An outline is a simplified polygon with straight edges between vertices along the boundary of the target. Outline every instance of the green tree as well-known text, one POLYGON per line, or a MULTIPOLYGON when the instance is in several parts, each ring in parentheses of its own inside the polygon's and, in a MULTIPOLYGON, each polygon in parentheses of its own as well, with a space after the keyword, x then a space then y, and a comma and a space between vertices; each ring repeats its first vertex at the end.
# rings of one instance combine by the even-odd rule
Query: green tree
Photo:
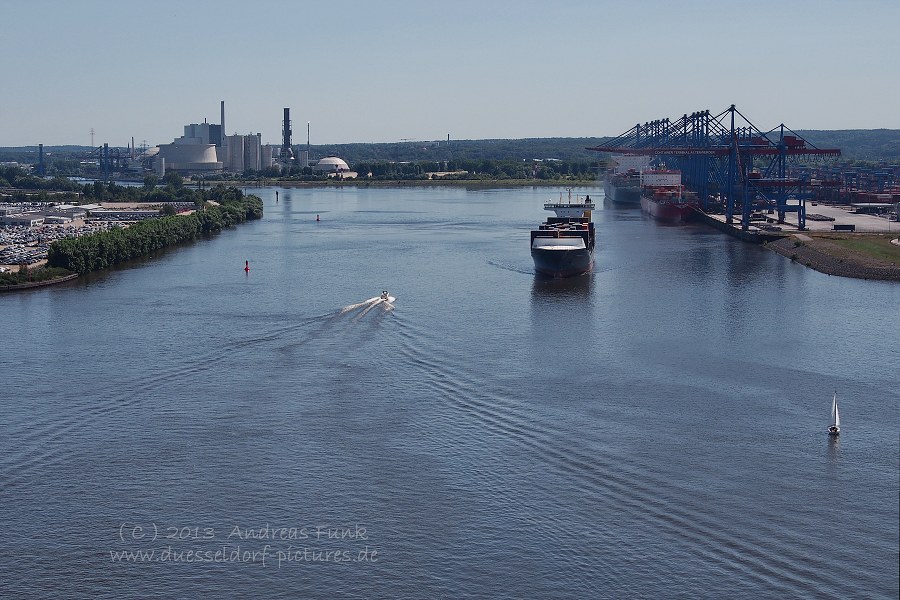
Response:
POLYGON ((151 173, 145 175, 143 181, 143 186, 144 190, 153 190, 158 185, 159 179, 157 175, 151 173))
POLYGON ((169 172, 164 176, 163 180, 167 187, 170 187, 176 189, 183 187, 184 183, 182 176, 176 172, 169 172))
POLYGON ((95 181, 93 184, 93 197, 98 201, 102 201, 105 197, 106 193, 106 189, 104 183, 100 181, 95 181))

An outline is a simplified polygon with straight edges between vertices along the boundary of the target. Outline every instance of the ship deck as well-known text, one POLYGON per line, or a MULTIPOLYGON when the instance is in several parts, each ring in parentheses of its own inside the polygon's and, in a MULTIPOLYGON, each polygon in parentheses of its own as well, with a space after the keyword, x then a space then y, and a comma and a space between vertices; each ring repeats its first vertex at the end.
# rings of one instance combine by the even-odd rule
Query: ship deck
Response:
POLYGON ((533 247, 535 237, 550 237, 554 238, 575 237, 581 237, 584 241, 586 247, 593 250, 595 242, 595 228, 593 223, 590 218, 580 217, 548 217, 544 223, 540 224, 538 228, 531 231, 531 243, 533 247))

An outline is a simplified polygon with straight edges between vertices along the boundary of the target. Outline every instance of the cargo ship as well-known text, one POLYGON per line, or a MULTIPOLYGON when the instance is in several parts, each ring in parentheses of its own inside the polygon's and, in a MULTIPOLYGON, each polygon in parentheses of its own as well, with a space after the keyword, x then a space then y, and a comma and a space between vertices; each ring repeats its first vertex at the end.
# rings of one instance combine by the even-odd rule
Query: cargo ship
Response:
POLYGON ((537 273, 554 278, 568 277, 582 274, 590 271, 593 265, 593 253, 595 245, 595 228, 591 218, 594 205, 588 195, 583 199, 577 198, 573 203, 570 190, 568 201, 549 202, 544 205, 545 210, 553 211, 556 216, 550 217, 535 230, 531 230, 531 253, 537 273))
POLYGON ((646 170, 641 173, 641 209, 652 217, 661 221, 672 223, 681 223, 691 219, 697 206, 696 194, 685 190, 681 182, 681 172, 677 170, 660 169, 646 170))
POLYGON ((604 185, 605 197, 615 205, 638 207, 640 205, 641 189, 640 174, 642 170, 649 168, 651 157, 645 156, 638 156, 626 155, 612 158, 607 170, 604 185))

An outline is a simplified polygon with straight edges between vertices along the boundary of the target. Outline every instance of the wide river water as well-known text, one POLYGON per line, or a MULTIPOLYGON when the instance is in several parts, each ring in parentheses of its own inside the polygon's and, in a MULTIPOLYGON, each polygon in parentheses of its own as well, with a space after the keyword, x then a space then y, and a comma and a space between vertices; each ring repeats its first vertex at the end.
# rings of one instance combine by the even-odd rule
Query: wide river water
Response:
MULTIPOLYGON (((351 188, 248 189, 265 200, 265 218, 124 267, 51 288, 0 296, 3 346, 0 356, 0 598, 17 598, 897 598, 900 467, 900 285, 824 276, 771 252, 698 225, 662 226, 632 209, 596 208, 598 239, 594 273, 562 282, 536 279, 529 251, 529 230, 546 216, 542 202, 559 198, 560 189, 351 188), (841 408, 842 433, 836 441, 825 434, 834 392, 841 408), (397 298, 392 305, 372 301, 384 288, 397 298)), ((599 187, 576 190, 602 200, 599 187)))

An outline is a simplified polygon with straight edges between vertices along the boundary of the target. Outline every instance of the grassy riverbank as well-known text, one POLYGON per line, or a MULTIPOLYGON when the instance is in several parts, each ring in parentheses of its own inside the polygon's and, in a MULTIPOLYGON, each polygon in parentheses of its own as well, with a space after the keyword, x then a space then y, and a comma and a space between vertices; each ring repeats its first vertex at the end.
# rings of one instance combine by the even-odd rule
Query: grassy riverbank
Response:
POLYGON ((19 267, 15 270, 10 272, 0 273, 0 291, 12 291, 55 284, 56 283, 72 279, 78 275, 66 269, 55 267, 38 266, 40 267, 24 268, 19 267))
POLYGON ((846 277, 900 282, 900 246, 891 243, 891 239, 896 239, 897 234, 854 234, 808 233, 801 236, 793 235, 771 242, 766 246, 780 254, 811 268, 826 274, 846 277))

